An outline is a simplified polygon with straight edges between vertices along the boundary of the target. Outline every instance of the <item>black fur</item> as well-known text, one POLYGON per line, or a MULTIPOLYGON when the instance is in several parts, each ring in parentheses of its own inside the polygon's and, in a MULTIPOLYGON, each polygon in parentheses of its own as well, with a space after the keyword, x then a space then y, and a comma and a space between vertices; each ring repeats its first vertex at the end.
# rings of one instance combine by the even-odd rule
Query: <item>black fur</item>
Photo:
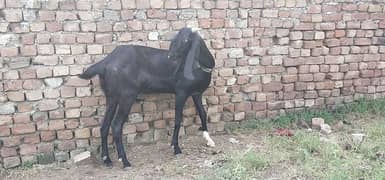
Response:
POLYGON ((178 137, 183 115, 183 108, 188 97, 192 96, 193 100, 202 122, 201 130, 207 131, 207 120, 206 113, 202 104, 202 94, 209 86, 211 79, 211 73, 209 70, 213 68, 215 64, 214 59, 199 34, 193 32, 188 28, 183 28, 178 33, 171 43, 169 51, 147 47, 130 45, 119 46, 105 58, 99 62, 91 66, 82 74, 78 77, 85 79, 89 79, 98 74, 106 97, 106 113, 101 127, 102 149, 102 156, 106 165, 111 165, 111 161, 109 157, 107 145, 107 138, 110 124, 112 128, 113 137, 116 143, 119 158, 122 160, 124 168, 130 166, 130 164, 126 157, 122 143, 122 127, 138 94, 143 93, 174 93, 176 101, 175 106, 175 127, 171 145, 173 145, 175 154, 181 153, 178 141, 178 137))

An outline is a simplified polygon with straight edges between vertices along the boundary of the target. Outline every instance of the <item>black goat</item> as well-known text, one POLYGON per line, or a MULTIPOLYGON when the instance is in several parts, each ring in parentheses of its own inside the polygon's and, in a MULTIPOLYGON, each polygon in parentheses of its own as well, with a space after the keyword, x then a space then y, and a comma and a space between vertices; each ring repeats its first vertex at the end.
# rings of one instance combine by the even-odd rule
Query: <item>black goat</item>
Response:
POLYGON ((128 167, 130 164, 126 156, 122 142, 122 127, 139 93, 174 93, 176 98, 175 107, 175 127, 171 144, 174 148, 174 154, 180 154, 181 150, 178 143, 178 137, 183 115, 183 108, 188 97, 192 96, 196 108, 199 114, 202 124, 203 137, 207 140, 207 145, 212 146, 216 146, 207 132, 207 120, 206 113, 202 104, 202 94, 209 86, 211 79, 211 72, 215 64, 214 59, 200 36, 188 28, 182 28, 172 41, 170 47, 170 51, 148 47, 129 45, 125 45, 119 46, 104 59, 88 68, 83 74, 78 76, 83 79, 89 79, 96 75, 99 75, 101 85, 106 97, 106 110, 104 119, 101 127, 102 159, 107 166, 113 165, 108 154, 107 139, 109 128, 112 122, 112 131, 118 154, 119 160, 123 162, 123 167, 128 167))

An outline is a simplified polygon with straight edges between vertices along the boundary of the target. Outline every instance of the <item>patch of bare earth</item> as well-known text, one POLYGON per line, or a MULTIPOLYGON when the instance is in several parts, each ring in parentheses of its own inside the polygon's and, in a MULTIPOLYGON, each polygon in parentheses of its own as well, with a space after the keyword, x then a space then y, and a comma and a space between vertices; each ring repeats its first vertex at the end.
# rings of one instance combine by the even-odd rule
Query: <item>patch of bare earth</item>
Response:
POLYGON ((219 166, 225 159, 225 154, 237 151, 242 151, 248 148, 258 149, 261 145, 261 137, 255 131, 251 134, 229 135, 222 135, 212 136, 213 140, 217 143, 215 148, 205 146, 205 140, 200 136, 192 136, 181 138, 181 146, 183 154, 175 156, 168 142, 159 142, 147 145, 134 145, 126 148, 127 154, 132 166, 128 170, 123 170, 121 162, 118 161, 115 153, 111 153, 111 157, 113 161, 113 168, 104 167, 99 157, 101 154, 92 154, 91 158, 77 164, 68 162, 46 165, 35 165, 31 168, 23 168, 0 171, 0 179, 11 180, 23 180, 27 179, 32 180, 46 180, 57 179, 69 180, 106 179, 161 179, 195 179, 205 177, 214 173, 214 168, 219 166), (235 143, 230 142, 228 138, 236 138, 239 142, 235 143))
POLYGON ((304 179, 384 179, 385 146, 382 140, 385 135, 384 117, 376 115, 367 115, 363 117, 349 116, 351 123, 343 124, 338 128, 334 128, 332 134, 324 134, 317 130, 310 131, 306 128, 293 128, 294 135, 289 137, 275 135, 276 129, 269 126, 256 130, 242 129, 231 131, 237 134, 224 134, 212 136, 217 145, 215 148, 207 147, 202 136, 181 137, 180 141, 183 154, 175 156, 169 142, 164 141, 146 145, 132 145, 126 149, 128 158, 133 166, 124 171, 113 149, 111 155, 114 167, 110 168, 104 166, 100 159, 100 154, 92 154, 90 158, 77 164, 70 162, 47 165, 35 165, 30 168, 21 168, 6 170, 0 170, 0 180, 26 180, 52 180, 80 180, 103 179, 115 180, 128 179, 197 179, 201 180, 206 179, 304 179), (356 146, 351 141, 352 133, 361 132, 365 134, 364 142, 356 146), (365 171, 370 167, 371 171, 365 171), (346 148, 348 144, 350 148, 346 148))

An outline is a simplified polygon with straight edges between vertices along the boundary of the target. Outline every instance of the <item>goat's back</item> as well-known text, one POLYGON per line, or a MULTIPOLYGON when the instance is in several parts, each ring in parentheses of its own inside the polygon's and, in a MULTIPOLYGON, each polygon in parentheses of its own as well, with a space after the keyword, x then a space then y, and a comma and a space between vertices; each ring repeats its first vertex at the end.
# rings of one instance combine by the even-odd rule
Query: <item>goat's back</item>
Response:
POLYGON ((103 78, 105 93, 122 93, 126 94, 133 93, 130 91, 147 92, 173 92, 175 85, 175 78, 173 73, 176 67, 176 63, 168 58, 168 51, 166 50, 134 45, 127 45, 123 46, 119 46, 102 61, 105 65, 105 73, 103 78), (122 92, 127 91, 129 92, 122 92))

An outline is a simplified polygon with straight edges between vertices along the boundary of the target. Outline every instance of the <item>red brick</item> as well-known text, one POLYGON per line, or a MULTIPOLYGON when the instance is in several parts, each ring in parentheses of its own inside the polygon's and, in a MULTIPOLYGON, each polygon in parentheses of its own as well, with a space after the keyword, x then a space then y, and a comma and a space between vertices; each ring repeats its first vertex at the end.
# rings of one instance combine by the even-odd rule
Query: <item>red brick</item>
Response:
POLYGON ((284 68, 281 66, 266 66, 266 67, 265 69, 267 74, 269 74, 280 73, 284 71, 284 68))
POLYGON ((75 88, 73 87, 61 87, 60 91, 61 97, 74 97, 75 95, 75 88))
POLYGON ((346 73, 344 78, 347 79, 354 79, 359 78, 359 76, 360 72, 358 71, 350 71, 346 72, 346 73))
POLYGON ((18 101, 23 101, 25 100, 24 95, 24 93, 22 92, 17 91, 15 92, 9 92, 7 93, 8 97, 9 100, 11 101, 20 102, 18 101))
POLYGON ((283 75, 282 78, 282 82, 287 83, 289 83, 296 82, 298 78, 297 75, 283 75))
POLYGON ((58 110, 49 111, 49 118, 52 119, 60 119, 64 118, 64 110, 62 109, 56 109, 58 110))
POLYGON ((242 87, 242 91, 246 93, 261 91, 262 87, 263 86, 259 83, 255 83, 253 84, 249 84, 242 87))
POLYGON ((23 144, 19 146, 20 150, 20 152, 19 150, 20 155, 28 155, 35 154, 37 152, 37 148, 35 144, 23 144))
POLYGON ((211 28, 223 28, 224 26, 224 19, 211 19, 211 28))
POLYGON ((263 86, 263 91, 278 91, 282 90, 283 86, 280 82, 273 82, 265 84, 263 86))
POLYGON ((371 78, 375 77, 375 73, 374 70, 363 70, 360 72, 360 76, 364 78, 371 78))
POLYGON ((34 123, 30 123, 28 124, 14 124, 12 128, 12 134, 17 134, 15 135, 22 134, 31 133, 36 131, 36 128, 34 123))
POLYGON ((85 97, 87 98, 82 98, 82 100, 81 104, 84 106, 93 106, 98 105, 98 99, 97 99, 93 97, 85 97))
POLYGON ((298 76, 298 80, 301 81, 305 82, 308 81, 313 81, 313 74, 299 74, 298 76))
POLYGON ((50 153, 54 151, 54 147, 53 143, 40 143, 39 145, 38 143, 37 149, 38 153, 50 153))
POLYGON ((2 147, 0 151, 0 154, 3 158, 12 156, 16 156, 17 154, 16 147, 6 148, 8 147, 2 147))
POLYGON ((75 138, 89 138, 90 136, 90 129, 86 128, 81 128, 83 129, 76 129, 75 132, 75 138))
POLYGON ((371 39, 367 38, 355 38, 354 40, 354 44, 357 45, 370 45, 371 43, 371 39))
POLYGON ((33 22, 31 23, 30 24, 30 30, 33 32, 37 32, 44 31, 45 29, 45 24, 42 22, 33 22))
POLYGON ((210 28, 211 21, 209 20, 211 19, 198 19, 199 27, 204 28, 210 28))
POLYGON ((7 91, 18 90, 22 89, 22 85, 23 81, 19 80, 13 80, 9 81, 5 81, 4 84, 4 90, 7 91))
POLYGON ((148 123, 138 123, 140 124, 135 124, 136 126, 136 131, 139 132, 144 132, 148 130, 150 129, 148 128, 150 128, 148 123))
POLYGON ((252 104, 248 102, 239 102, 241 103, 236 103, 235 106, 235 111, 237 112, 241 112, 241 111, 245 112, 253 110, 252 109, 252 104))
POLYGON ((39 17, 40 21, 51 21, 55 20, 55 13, 54 11, 50 11, 40 10, 39 13, 39 17))
POLYGON ((103 22, 99 22, 95 25, 97 25, 97 32, 108 32, 112 31, 112 25, 109 23, 103 22))
POLYGON ((76 87, 81 86, 88 86, 90 82, 89 80, 84 80, 77 77, 71 77, 68 79, 67 80, 65 84, 67 86, 74 86, 76 87))
POLYGON ((122 133, 125 134, 131 134, 136 133, 136 125, 128 124, 127 123, 123 126, 122 133))
POLYGON ((286 66, 296 66, 304 64, 304 59, 300 59, 296 58, 294 59, 288 58, 284 58, 283 61, 283 65, 286 66))
POLYGON ((64 124, 64 120, 52 120, 50 121, 49 122, 49 130, 60 130, 65 128, 64 124))
POLYGON ((36 78, 36 70, 31 68, 27 68, 29 69, 22 69, 18 72, 20 72, 20 78, 23 79, 31 79, 36 78))
POLYGON ((29 101, 34 101, 42 99, 43 95, 42 97, 42 93, 41 90, 36 90, 32 91, 26 92, 26 99, 29 101))
POLYGON ((88 1, 77 1, 76 4, 76 8, 79 10, 90 10, 92 6, 92 2, 88 1))
POLYGON ((20 112, 29 112, 33 110, 33 104, 29 102, 21 102, 23 103, 18 103, 17 108, 19 113, 20 112))
POLYGON ((2 138, 3 142, 3 145, 6 147, 10 147, 15 146, 21 144, 21 137, 19 136, 10 136, 12 137, 8 137, 2 138))
POLYGON ((333 89, 335 85, 336 84, 332 81, 326 81, 324 82, 320 82, 316 83, 316 89, 333 89))
POLYGON ((23 83, 23 88, 28 90, 32 90, 41 88, 43 85, 42 81, 33 79, 29 80, 25 80, 23 83))
POLYGON ((331 14, 327 14, 323 15, 323 21, 338 21, 342 20, 342 14, 338 13, 335 13, 331 14))
POLYGON ((59 141, 57 146, 58 150, 62 151, 66 151, 75 149, 76 145, 75 147, 75 141, 73 140, 62 140, 64 141, 59 141))
POLYGON ((31 121, 30 117, 30 113, 16 113, 18 114, 14 114, 13 117, 14 123, 26 123, 31 121))
POLYGON ((357 10, 357 5, 355 4, 343 4, 342 6, 342 10, 347 11, 353 11, 357 10))
POLYGON ((255 102, 257 103, 253 103, 252 109, 256 111, 266 110, 267 106, 268 105, 264 102, 255 102))
POLYGON ((10 134, 10 130, 9 126, 5 125, 6 126, 0 126, 0 137, 5 136, 9 136, 10 134))
MULTIPOLYGON (((5 18, 6 22, 21 22, 23 20, 22 13, 21 9, 5 9, 2 13, 3 18, 5 18)), ((7 3, 7 7, 9 7, 9 6, 8 1, 7 3)))
POLYGON ((162 129, 166 127, 166 121, 164 120, 160 120, 158 121, 154 121, 154 128, 158 128, 162 129))
POLYGON ((113 38, 112 34, 96 34, 95 37, 95 42, 98 43, 103 43, 101 44, 106 43, 111 43, 113 38))
POLYGON ((30 45, 32 46, 22 46, 20 49, 21 55, 26 56, 35 56, 37 53, 36 46, 34 45, 30 45))
POLYGON ((60 94, 58 89, 45 89, 44 93, 44 97, 47 98, 52 99, 57 98, 61 95, 60 94))
POLYGON ((28 134, 23 136, 23 142, 29 144, 35 144, 40 142, 40 138, 38 133, 34 133, 36 134, 28 134))
POLYGON ((27 45, 33 45, 34 43, 35 38, 35 34, 26 34, 21 36, 22 38, 22 44, 27 45))
POLYGON ((77 148, 86 147, 88 147, 90 144, 88 139, 78 139, 77 141, 76 139, 76 144, 77 148))
POLYGON ((326 77, 326 74, 324 73, 315 73, 314 76, 314 81, 324 81, 326 77))
POLYGON ((72 120, 67 120, 65 121, 65 125, 66 129, 73 129, 78 127, 79 125, 79 121, 76 119, 70 119, 72 120))
POLYGON ((56 19, 58 22, 62 22, 68 20, 76 20, 78 19, 76 14, 75 12, 65 11, 57 11, 56 14, 56 19))
POLYGON ((99 125, 99 124, 98 120, 95 119, 91 117, 92 118, 80 118, 80 123, 82 127, 86 127, 95 126, 99 125))
POLYGON ((103 46, 101 45, 96 44, 92 45, 87 45, 87 51, 88 53, 93 55, 98 54, 102 54, 103 52, 103 46))
POLYGON ((56 139, 56 136, 55 131, 41 131, 40 134, 41 141, 45 142, 52 141, 56 139))
POLYGON ((18 55, 18 48, 16 47, 2 47, 1 51, 0 52, 2 57, 13 57, 18 55))
POLYGON ((49 22, 47 23, 46 24, 46 30, 49 32, 55 32, 62 31, 63 29, 63 25, 59 22, 49 22))
POLYGON ((311 23, 302 23, 298 24, 294 26, 294 30, 312 30, 314 29, 314 25, 311 23))
POLYGON ((73 137, 73 132, 70 130, 59 130, 61 131, 57 131, 57 138, 61 140, 64 139, 66 140, 74 138, 73 137))
POLYGON ((96 127, 92 128, 91 132, 92 130, 92 133, 91 133, 93 137, 100 137, 100 127, 96 127))
POLYGON ((56 100, 45 100, 41 101, 38 105, 38 107, 40 111, 45 111, 57 109, 59 106, 56 100))

